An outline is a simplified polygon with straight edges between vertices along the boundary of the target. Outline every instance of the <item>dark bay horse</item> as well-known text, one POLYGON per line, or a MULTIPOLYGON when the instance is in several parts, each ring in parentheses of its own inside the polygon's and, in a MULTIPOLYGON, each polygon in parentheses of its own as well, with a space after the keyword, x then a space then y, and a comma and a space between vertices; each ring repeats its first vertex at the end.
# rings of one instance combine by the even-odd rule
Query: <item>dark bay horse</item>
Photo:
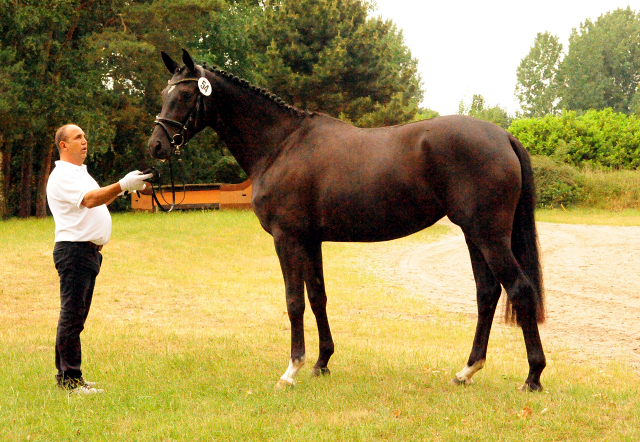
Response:
POLYGON ((470 383, 474 374, 484 366, 490 330, 502 286, 508 296, 506 318, 522 327, 530 370, 522 390, 541 390, 540 375, 546 364, 537 324, 544 321, 543 289, 534 216, 535 190, 529 155, 517 139, 494 124, 463 116, 449 116, 391 127, 362 129, 322 114, 305 112, 286 104, 268 92, 223 71, 198 66, 184 50, 182 67, 163 52, 164 63, 173 76, 163 93, 163 107, 148 145, 153 158, 168 159, 174 150, 207 126, 215 130, 253 182, 252 206, 263 228, 273 236, 285 283, 287 309, 291 325, 291 350, 289 367, 278 382, 278 388, 294 384, 294 377, 306 361, 303 323, 305 286, 319 332, 319 356, 311 374, 329 374, 328 362, 335 349, 327 317, 321 246, 323 241, 364 242, 391 240, 420 231, 446 216, 464 231, 477 288, 478 324, 467 365, 453 378, 456 384, 470 383))

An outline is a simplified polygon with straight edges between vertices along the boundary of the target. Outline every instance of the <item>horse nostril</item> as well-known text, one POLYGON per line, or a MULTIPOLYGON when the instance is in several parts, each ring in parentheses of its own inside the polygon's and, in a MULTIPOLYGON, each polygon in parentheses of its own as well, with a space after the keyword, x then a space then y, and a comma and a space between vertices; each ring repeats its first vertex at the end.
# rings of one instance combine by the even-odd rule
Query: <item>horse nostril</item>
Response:
POLYGON ((160 154, 162 150, 161 142, 159 140, 151 149, 151 153, 153 157, 158 157, 160 154))

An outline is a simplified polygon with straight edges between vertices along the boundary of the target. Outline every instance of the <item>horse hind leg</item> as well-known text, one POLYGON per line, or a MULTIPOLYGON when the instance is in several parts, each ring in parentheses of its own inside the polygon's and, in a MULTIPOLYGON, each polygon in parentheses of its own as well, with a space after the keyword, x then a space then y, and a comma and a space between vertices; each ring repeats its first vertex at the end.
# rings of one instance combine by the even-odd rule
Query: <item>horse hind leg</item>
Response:
POLYGON ((538 329, 535 298, 535 288, 529 279, 522 270, 511 250, 510 236, 487 239, 473 239, 474 243, 478 246, 493 273, 505 289, 508 297, 516 313, 517 321, 523 332, 529 366, 529 374, 521 390, 526 391, 541 391, 540 376, 546 365, 546 361, 538 329))
POLYGON ((497 304, 501 294, 502 289, 500 284, 492 272, 479 248, 472 242, 467 239, 467 245, 469 250, 476 287, 477 294, 478 317, 476 330, 472 348, 467 364, 461 371, 457 373, 452 382, 459 385, 469 384, 473 382, 472 378, 475 373, 484 367, 491 328, 497 304))

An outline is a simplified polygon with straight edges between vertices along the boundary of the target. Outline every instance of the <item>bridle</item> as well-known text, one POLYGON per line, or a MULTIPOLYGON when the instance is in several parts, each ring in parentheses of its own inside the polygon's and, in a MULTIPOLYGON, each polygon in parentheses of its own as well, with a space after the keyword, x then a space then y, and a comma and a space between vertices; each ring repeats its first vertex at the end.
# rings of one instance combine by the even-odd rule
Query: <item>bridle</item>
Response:
MULTIPOLYGON (((184 201, 186 194, 186 186, 184 180, 184 165, 182 161, 180 148, 187 145, 186 135, 190 125, 196 124, 200 115, 201 111, 204 107, 204 101, 203 94, 199 91, 195 106, 191 110, 187 116, 186 121, 183 123, 167 118, 156 116, 155 121, 155 125, 159 125, 164 131, 170 142, 171 150, 169 158, 169 164, 171 185, 172 201, 169 209, 165 209, 158 199, 155 189, 152 184, 152 197, 159 208, 166 212, 171 212, 176 206, 184 201), (170 158, 175 154, 182 173, 182 178, 183 196, 181 201, 176 204, 176 192, 174 180, 173 166, 170 158), (179 128, 179 132, 171 136, 166 124, 172 125, 179 128)), ((154 168, 149 168, 157 178, 158 186, 158 192, 166 204, 169 205, 164 196, 159 179, 159 172, 154 168)), ((167 83, 170 87, 178 84, 193 81, 198 82, 200 78, 189 78, 167 83)))
MULTIPOLYGON (((188 125, 199 117, 199 112, 204 103, 203 98, 203 94, 199 92, 195 105, 191 110, 187 116, 185 123, 183 123, 170 119, 158 116, 155 119, 155 125, 161 126, 170 142, 172 149, 172 153, 175 153, 179 158, 180 154, 180 147, 186 146, 186 132, 189 130, 188 125), (170 124, 180 128, 180 131, 172 136, 171 137, 166 124, 170 124)), ((167 83, 170 86, 174 86, 178 84, 193 81, 198 82, 200 78, 189 78, 167 83)))

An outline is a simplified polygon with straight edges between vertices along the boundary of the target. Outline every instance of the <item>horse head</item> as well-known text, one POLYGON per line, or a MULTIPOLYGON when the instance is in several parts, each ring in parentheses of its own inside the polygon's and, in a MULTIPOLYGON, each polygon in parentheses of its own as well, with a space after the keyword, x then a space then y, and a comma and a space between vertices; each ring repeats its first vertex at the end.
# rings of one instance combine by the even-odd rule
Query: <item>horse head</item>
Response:
POLYGON ((197 133, 206 126, 200 121, 204 115, 204 96, 208 96, 211 92, 211 85, 204 76, 204 69, 195 64, 188 52, 183 49, 183 58, 184 66, 180 67, 165 51, 161 53, 165 65, 173 77, 169 80, 166 88, 162 91, 163 103, 160 115, 156 116, 155 127, 148 143, 151 156, 160 159, 167 159, 197 133))

